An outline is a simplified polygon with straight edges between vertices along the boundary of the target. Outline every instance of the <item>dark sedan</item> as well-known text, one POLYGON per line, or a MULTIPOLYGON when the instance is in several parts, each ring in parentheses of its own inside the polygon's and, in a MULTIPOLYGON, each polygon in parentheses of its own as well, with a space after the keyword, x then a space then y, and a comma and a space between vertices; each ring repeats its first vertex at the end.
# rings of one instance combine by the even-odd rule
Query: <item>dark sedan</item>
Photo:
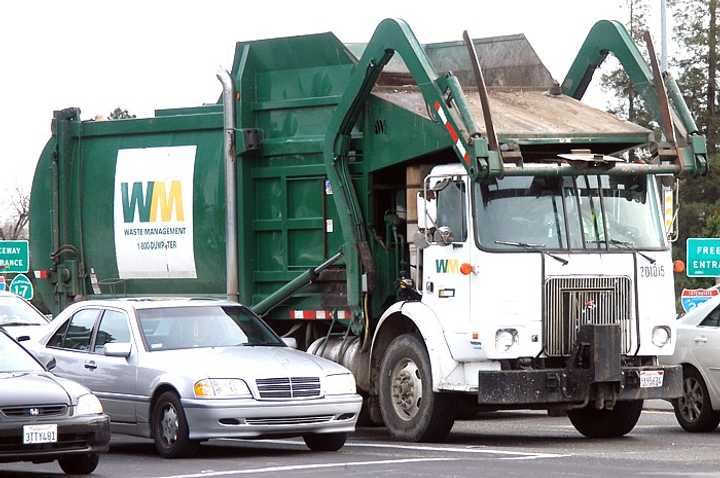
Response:
POLYGON ((97 398, 86 388, 72 381, 57 377, 47 371, 55 365, 53 360, 45 367, 5 332, 0 329, 0 462, 30 461, 36 463, 58 460, 60 466, 66 474, 88 474, 94 471, 98 463, 98 453, 107 450, 110 437, 109 420, 97 398))

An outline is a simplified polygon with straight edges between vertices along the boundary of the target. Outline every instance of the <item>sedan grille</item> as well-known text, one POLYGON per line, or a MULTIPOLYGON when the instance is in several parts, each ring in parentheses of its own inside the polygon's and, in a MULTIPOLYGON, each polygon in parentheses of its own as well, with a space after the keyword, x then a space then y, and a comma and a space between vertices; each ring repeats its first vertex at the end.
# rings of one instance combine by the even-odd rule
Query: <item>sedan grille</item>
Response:
POLYGON ((244 421, 249 425, 285 425, 308 424, 328 422, 332 420, 333 415, 325 415, 321 416, 311 416, 289 417, 255 418, 248 418, 244 421))
POLYGON ((582 325, 619 325, 621 330, 621 340, 622 352, 626 354, 630 352, 632 332, 632 290, 631 281, 628 277, 618 276, 616 277, 570 277, 550 278, 545 283, 543 325, 545 353, 550 356, 567 356, 573 352, 578 329, 582 325))
POLYGON ((261 399, 283 399, 319 397, 321 393, 320 388, 320 381, 319 377, 283 377, 279 378, 274 378, 260 379, 256 380, 259 395, 261 399))
POLYGON ((65 415, 67 411, 67 406, 63 405, 52 405, 46 406, 28 407, 8 407, 1 410, 3 415, 10 418, 38 417, 61 416, 65 415))

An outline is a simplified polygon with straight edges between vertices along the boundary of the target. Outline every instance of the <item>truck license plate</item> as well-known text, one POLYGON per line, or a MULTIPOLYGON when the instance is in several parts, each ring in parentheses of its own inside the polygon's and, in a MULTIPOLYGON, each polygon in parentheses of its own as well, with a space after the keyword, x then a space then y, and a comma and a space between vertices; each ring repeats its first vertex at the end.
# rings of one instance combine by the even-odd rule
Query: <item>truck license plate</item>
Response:
POLYGON ((23 444, 27 445, 30 444, 53 443, 57 442, 57 424, 45 424, 43 425, 27 425, 23 426, 23 444))
POLYGON ((664 371, 660 370, 661 371, 640 371, 640 388, 649 388, 660 387, 663 385, 664 371))

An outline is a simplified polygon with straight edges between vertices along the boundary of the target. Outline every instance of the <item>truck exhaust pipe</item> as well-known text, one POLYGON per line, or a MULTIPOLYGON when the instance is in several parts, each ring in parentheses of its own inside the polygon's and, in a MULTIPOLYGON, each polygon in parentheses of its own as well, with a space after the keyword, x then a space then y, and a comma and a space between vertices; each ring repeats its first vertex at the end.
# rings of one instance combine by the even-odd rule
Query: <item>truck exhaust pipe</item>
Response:
POLYGON ((234 106, 234 91, 232 79, 226 70, 220 69, 216 76, 222 85, 223 89, 224 143, 226 203, 226 292, 228 301, 239 302, 238 285, 237 228, 236 219, 236 192, 234 135, 235 131, 234 106))

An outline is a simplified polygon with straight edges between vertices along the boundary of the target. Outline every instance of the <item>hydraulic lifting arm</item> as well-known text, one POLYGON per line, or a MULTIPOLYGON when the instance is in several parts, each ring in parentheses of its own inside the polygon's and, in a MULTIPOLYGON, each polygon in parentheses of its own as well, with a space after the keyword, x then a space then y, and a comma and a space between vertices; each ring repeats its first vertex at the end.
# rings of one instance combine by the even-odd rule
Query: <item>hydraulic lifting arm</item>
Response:
POLYGON ((472 178, 502 175, 502 164, 496 151, 488 151, 488 141, 479 135, 457 79, 451 72, 439 77, 433 69, 422 47, 409 27, 402 19, 385 19, 377 27, 360 60, 355 66, 345 91, 330 121, 324 147, 324 160, 328 176, 335 192, 334 198, 340 215, 346 264, 348 304, 357 322, 362 317, 361 306, 363 295, 372 291, 374 266, 366 235, 366 226, 357 196, 351 181, 348 165, 351 143, 351 133, 384 67, 396 52, 402 58, 425 100, 431 119, 447 130, 453 144, 454 152, 472 178))
POLYGON ((705 174, 707 170, 706 148, 704 136, 700 134, 687 106, 675 82, 669 73, 660 74, 650 37, 646 34, 652 69, 646 63, 640 51, 625 27, 620 22, 603 20, 596 23, 591 30, 576 57, 562 84, 562 88, 564 93, 579 100, 583 97, 592 79, 594 72, 598 69, 609 53, 613 53, 622 65, 632 83, 635 90, 645 101, 655 118, 663 128, 666 141, 670 143, 670 149, 676 158, 682 172, 689 175, 705 174), (680 139, 684 144, 675 144, 675 127, 683 133, 680 139), (673 116, 679 119, 680 125, 673 125, 673 116), (674 116, 670 111, 669 97, 674 108, 674 116), (660 78, 659 84, 654 80, 660 78))

